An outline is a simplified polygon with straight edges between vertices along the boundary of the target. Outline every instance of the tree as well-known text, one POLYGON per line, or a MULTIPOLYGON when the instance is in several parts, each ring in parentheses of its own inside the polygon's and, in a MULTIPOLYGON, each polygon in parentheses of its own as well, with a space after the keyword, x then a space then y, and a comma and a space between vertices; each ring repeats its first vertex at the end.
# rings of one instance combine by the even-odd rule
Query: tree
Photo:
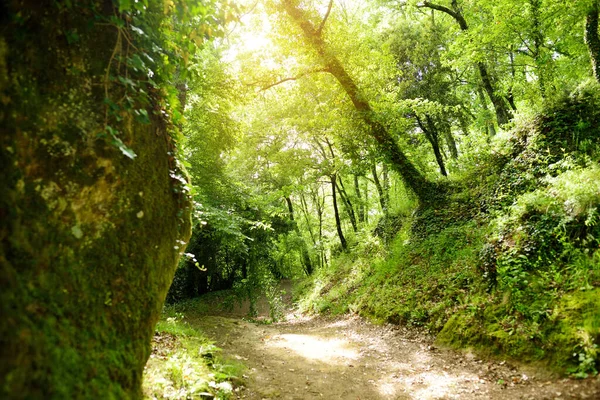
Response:
POLYGON ((594 1, 586 15, 585 37, 585 41, 587 45, 591 61, 593 74, 596 80, 600 82, 600 38, 598 32, 599 10, 600 8, 597 1, 594 1))
POLYGON ((460 122, 459 107, 461 103, 456 94, 457 82, 452 69, 442 64, 439 49, 445 45, 441 36, 444 28, 436 26, 435 22, 422 21, 415 23, 408 18, 399 22, 390 31, 388 42, 396 60, 398 72, 395 79, 398 89, 399 102, 407 105, 410 109, 407 117, 416 120, 415 124, 425 135, 432 148, 442 175, 447 176, 441 145, 445 142, 453 159, 458 158, 458 152, 457 145, 451 130, 453 119, 460 122))
MULTIPOLYGON (((512 118, 507 107, 507 100, 498 94, 493 84, 494 79, 490 74, 486 65, 483 61, 476 61, 476 65, 480 75, 482 85, 494 107, 498 123, 500 125, 507 123, 512 118)), ((469 26, 461 11, 457 0, 452 0, 451 7, 444 6, 427 1, 420 3, 419 7, 425 7, 442 12, 452 17, 457 23, 462 31, 469 31, 469 26)))
POLYGON ((434 185, 425 178, 414 166, 400 148, 397 142, 384 126, 376 119, 373 109, 362 92, 334 54, 330 51, 322 35, 331 8, 331 4, 326 15, 317 27, 311 22, 308 13, 300 8, 295 0, 282 0, 281 4, 282 8, 298 26, 302 32, 304 38, 310 47, 317 53, 319 60, 323 65, 323 70, 331 74, 336 79, 350 99, 356 110, 369 129, 371 135, 377 143, 380 150, 386 157, 392 166, 402 178, 407 187, 413 192, 422 204, 431 203, 434 192, 434 185))
POLYGON ((435 157, 440 169, 440 173, 444 176, 448 176, 445 166, 439 143, 439 133, 434 122, 430 115, 425 115, 425 121, 421 120, 417 114, 415 117, 418 121, 418 125, 425 134, 433 149, 435 157))
POLYGON ((150 341, 177 264, 190 236, 191 195, 187 174, 183 166, 181 137, 183 90, 187 63, 206 42, 217 36, 231 15, 227 2, 206 1, 190 7, 179 1, 86 0, 75 2, 43 2, 29 8, 19 1, 0 6, 0 94, 3 104, 0 114, 0 161, 5 179, 0 180, 0 314, 4 320, 0 327, 0 398, 141 398, 142 372, 150 351, 150 341))
POLYGON ((75 3, 45 2, 26 8, 15 2, 2 5, 0 48, 0 97, 5 100, 0 113, 0 158, 4 177, 0 182, 0 314, 3 320, 0 326, 0 398, 140 398, 143 367, 150 354, 150 340, 178 259, 190 235, 190 205, 186 175, 181 166, 177 144, 178 133, 170 113, 178 113, 176 93, 166 89, 174 76, 166 63, 170 46, 159 27, 168 25, 172 14, 166 14, 162 2, 146 2, 148 7, 109 1, 83 1, 75 3))
POLYGON ((336 228, 340 243, 343 250, 347 250, 347 242, 343 233, 341 225, 341 220, 339 210, 337 203, 337 175, 334 171, 330 176, 331 189, 335 221, 336 223, 336 228))
MULTIPOLYGON (((307 275, 311 275, 313 271, 313 267, 309 252, 306 243, 302 240, 302 250, 301 248, 302 256, 302 261, 307 275)), ((300 230, 294 216, 294 210, 292 201, 289 195, 285 196, 285 200, 288 207, 290 219, 294 227, 294 229, 298 237, 302 237, 300 230)))

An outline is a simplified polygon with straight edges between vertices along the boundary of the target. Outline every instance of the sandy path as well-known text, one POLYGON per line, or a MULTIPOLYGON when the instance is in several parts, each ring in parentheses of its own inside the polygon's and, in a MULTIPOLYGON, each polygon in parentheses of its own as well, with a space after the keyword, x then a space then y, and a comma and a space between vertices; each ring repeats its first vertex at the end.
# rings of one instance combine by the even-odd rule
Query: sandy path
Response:
POLYGON ((222 347, 226 356, 237 358, 249 367, 245 388, 237 393, 238 399, 284 399, 288 400, 317 399, 538 399, 600 399, 600 380, 596 378, 583 381, 567 380, 544 380, 531 373, 516 369, 508 363, 483 361, 473 356, 435 348, 428 337, 412 330, 389 326, 374 326, 357 317, 332 320, 320 318, 303 318, 290 315, 286 322, 270 325, 253 324, 237 318, 219 317, 201 317, 202 329, 222 347))

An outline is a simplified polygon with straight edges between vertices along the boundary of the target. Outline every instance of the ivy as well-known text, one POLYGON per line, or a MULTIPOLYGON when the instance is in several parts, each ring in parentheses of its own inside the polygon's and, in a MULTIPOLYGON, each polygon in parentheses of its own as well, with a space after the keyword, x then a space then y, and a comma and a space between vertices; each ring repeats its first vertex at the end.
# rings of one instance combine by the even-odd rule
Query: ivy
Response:
MULTIPOLYGON (((118 128, 128 115, 138 123, 150 124, 153 118, 161 118, 167 121, 173 140, 179 135, 178 127, 183 121, 181 106, 175 85, 187 77, 188 61, 210 41, 223 35, 225 25, 237 19, 237 7, 231 2, 205 1, 139 0, 113 0, 113 14, 108 16, 93 4, 88 6, 94 15, 94 24, 116 31, 115 43, 101 83, 104 89, 104 129, 96 136, 106 140, 132 160, 137 155, 121 140, 122 134, 118 128)), ((65 33, 68 44, 76 44, 80 35, 73 30, 65 33)), ((69 9, 74 6, 71 1, 57 2, 58 8, 69 9)))

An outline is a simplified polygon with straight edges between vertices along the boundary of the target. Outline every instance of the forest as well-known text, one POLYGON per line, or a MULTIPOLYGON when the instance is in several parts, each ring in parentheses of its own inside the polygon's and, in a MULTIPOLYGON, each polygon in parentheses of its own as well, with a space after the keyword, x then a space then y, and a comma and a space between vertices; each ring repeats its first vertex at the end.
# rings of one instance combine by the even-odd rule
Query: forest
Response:
POLYGON ((7 0, 0 9, 0 399, 267 399, 600 399, 600 0, 7 0))

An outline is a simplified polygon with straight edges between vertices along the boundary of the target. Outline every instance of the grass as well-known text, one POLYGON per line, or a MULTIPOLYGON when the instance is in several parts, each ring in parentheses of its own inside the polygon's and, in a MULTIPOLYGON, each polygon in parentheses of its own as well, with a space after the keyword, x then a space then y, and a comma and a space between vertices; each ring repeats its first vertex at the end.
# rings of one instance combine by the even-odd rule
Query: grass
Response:
POLYGON ((240 363, 225 359, 220 356, 220 349, 210 340, 206 336, 195 322, 201 319, 203 314, 202 303, 197 302, 188 305, 185 315, 176 311, 176 307, 166 307, 161 318, 156 327, 156 332, 154 337, 152 354, 145 368, 143 389, 145 398, 150 399, 230 399, 237 387, 243 382, 242 378, 245 367, 240 363), (198 305, 200 309, 195 309, 193 305, 198 305))
POLYGON ((414 238, 411 234, 412 221, 407 221, 387 250, 365 254, 355 251, 336 258, 329 267, 319 270, 314 277, 304 283, 297 294, 301 310, 307 312, 325 312, 336 314, 351 312, 365 316, 379 322, 399 323, 427 328, 435 332, 440 330, 453 312, 465 306, 469 292, 485 287, 476 266, 478 254, 486 232, 474 222, 451 225, 437 233, 422 239, 414 238))

